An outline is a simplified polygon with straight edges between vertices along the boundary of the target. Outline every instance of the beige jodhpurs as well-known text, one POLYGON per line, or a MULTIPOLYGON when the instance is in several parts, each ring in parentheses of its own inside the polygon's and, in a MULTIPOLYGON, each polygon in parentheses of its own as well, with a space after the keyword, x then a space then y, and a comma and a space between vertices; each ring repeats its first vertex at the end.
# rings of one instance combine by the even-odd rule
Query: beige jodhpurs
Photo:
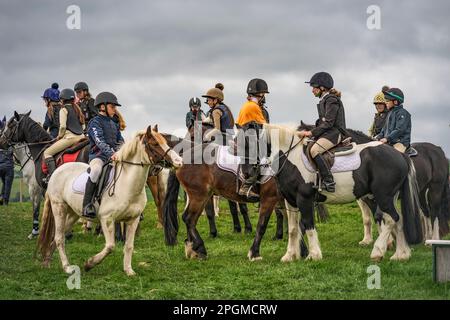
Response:
POLYGON ((79 141, 85 137, 84 135, 76 135, 68 131, 64 136, 63 138, 57 141, 44 151, 44 158, 46 159, 52 157, 62 151, 77 143, 79 141))
POLYGON ((319 138, 314 144, 311 148, 310 153, 311 153, 311 157, 314 159, 317 155, 322 154, 327 151, 339 144, 341 140, 341 136, 339 134, 339 138, 337 144, 333 144, 332 142, 325 138, 319 138))
POLYGON ((100 177, 102 170, 103 167, 105 163, 99 158, 95 158, 89 162, 90 171, 89 176, 90 179, 93 183, 97 183, 100 177))
POLYGON ((406 147, 401 143, 397 143, 392 146, 397 150, 402 153, 405 153, 406 149, 406 147))

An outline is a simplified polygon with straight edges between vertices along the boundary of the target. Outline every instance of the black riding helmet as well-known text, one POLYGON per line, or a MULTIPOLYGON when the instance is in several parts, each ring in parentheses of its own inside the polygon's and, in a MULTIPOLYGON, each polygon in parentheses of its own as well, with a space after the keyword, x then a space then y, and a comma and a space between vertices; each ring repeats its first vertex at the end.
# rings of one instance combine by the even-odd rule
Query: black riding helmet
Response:
POLYGON ((322 86, 323 87, 327 89, 330 89, 334 87, 334 81, 332 77, 329 73, 325 72, 319 72, 315 74, 314 74, 309 82, 304 82, 310 84, 310 86, 317 88, 322 86))
POLYGON ((390 88, 390 89, 383 91, 385 99, 390 101, 394 101, 397 100, 401 105, 404 101, 404 95, 402 91, 400 89, 396 88, 390 88))
POLYGON ((87 84, 88 83, 83 82, 79 82, 75 84, 74 89, 75 93, 77 91, 88 91, 89 89, 89 88, 87 84))
POLYGON ((247 87, 247 94, 252 95, 262 93, 269 93, 267 82, 262 79, 255 78, 255 79, 250 80, 247 87))
POLYGON ((95 99, 94 106, 96 107, 102 104, 112 104, 117 106, 121 106, 121 104, 119 104, 117 98, 113 93, 107 92, 102 92, 98 94, 95 99))
POLYGON ((189 101, 189 107, 191 108, 195 106, 197 107, 201 107, 201 103, 200 99, 196 97, 192 97, 189 101))
POLYGON ((61 100, 66 101, 74 100, 75 98, 75 92, 71 89, 69 88, 65 88, 67 89, 63 89, 60 93, 60 96, 59 96, 61 100))

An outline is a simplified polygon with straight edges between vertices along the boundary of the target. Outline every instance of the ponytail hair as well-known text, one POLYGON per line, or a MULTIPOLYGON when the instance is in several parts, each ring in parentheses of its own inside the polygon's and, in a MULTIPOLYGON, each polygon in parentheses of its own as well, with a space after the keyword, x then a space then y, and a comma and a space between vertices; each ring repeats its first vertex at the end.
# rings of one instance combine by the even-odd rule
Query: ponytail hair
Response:
POLYGON ((329 94, 330 93, 337 96, 337 97, 341 98, 341 91, 338 90, 334 88, 333 88, 329 90, 329 94))

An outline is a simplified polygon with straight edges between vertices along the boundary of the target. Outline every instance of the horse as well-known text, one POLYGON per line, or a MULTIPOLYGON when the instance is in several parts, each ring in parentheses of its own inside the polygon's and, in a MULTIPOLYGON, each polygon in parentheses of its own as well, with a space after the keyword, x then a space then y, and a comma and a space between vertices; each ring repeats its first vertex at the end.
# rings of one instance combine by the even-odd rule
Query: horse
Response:
MULTIPOLYGON (((216 159, 219 145, 212 143, 195 144, 189 139, 176 142, 176 148, 183 150, 183 159, 188 155, 203 154, 210 151, 213 157, 205 162, 202 157, 201 163, 189 163, 184 160, 184 164, 169 176, 166 199, 164 205, 164 231, 166 244, 173 247, 177 242, 178 225, 177 202, 180 183, 188 196, 182 219, 187 228, 187 238, 185 242, 185 254, 187 258, 196 258, 203 259, 207 257, 207 252, 203 240, 195 226, 203 210, 213 195, 220 195, 229 200, 240 203, 253 203, 259 201, 237 194, 236 175, 230 172, 220 169, 214 161, 208 161, 216 159)), ((278 190, 275 179, 271 178, 265 183, 260 185, 260 199, 259 216, 254 241, 247 255, 249 261, 261 260, 260 245, 263 237, 271 214, 276 205, 284 200, 278 190)), ((306 246, 303 241, 301 253, 307 254, 306 246)))
POLYGON ((43 197, 43 190, 36 180, 34 163, 29 149, 26 144, 19 143, 13 146, 14 156, 19 165, 22 172, 23 178, 25 182, 28 186, 28 189, 32 205, 33 211, 33 219, 32 230, 27 238, 31 240, 36 237, 39 233, 39 214, 41 201, 43 197))
MULTIPOLYGON (((450 218, 450 213, 449 206, 450 201, 449 190, 449 168, 448 161, 443 150, 439 147, 431 143, 414 143, 410 145, 418 152, 417 156, 410 157, 413 163, 416 171, 417 182, 419 190, 419 195, 420 205, 425 218, 423 222, 424 228, 424 239, 438 240, 450 232, 448 222, 450 218)), ((360 244, 365 245, 372 243, 372 231, 371 233, 372 222, 371 217, 376 206, 370 199, 364 198, 357 201, 361 208, 364 227, 364 237, 360 244)), ((374 140, 362 132, 357 130, 347 129, 348 133, 354 142, 358 144, 362 144, 370 142, 374 140)), ((313 127, 302 122, 298 130, 311 130, 313 127)))
MULTIPOLYGON (((36 180, 41 188, 46 189, 46 186, 44 180, 45 175, 42 169, 42 162, 43 150, 54 142, 49 134, 35 121, 29 117, 31 111, 25 114, 19 114, 15 111, 13 117, 8 122, 5 130, 4 130, 0 139, 0 146, 10 146, 19 143, 26 143, 30 151, 32 159, 34 160, 36 180)), ((73 156, 77 156, 70 161, 88 163, 89 143, 80 150, 74 153, 73 156)))
MULTIPOLYGON (((146 131, 140 132, 130 141, 124 143, 117 153, 118 160, 114 162, 114 171, 112 182, 102 194, 98 208, 97 213, 105 238, 105 246, 102 251, 88 259, 84 266, 85 271, 89 271, 98 264, 113 251, 115 245, 114 240, 114 230, 115 222, 124 222, 126 226, 126 238, 124 248, 123 270, 129 276, 135 275, 131 264, 135 233, 139 223, 140 217, 147 203, 145 188, 146 181, 150 167, 165 159, 175 167, 182 166, 182 159, 167 144, 166 140, 155 130, 149 126, 146 131)), ((66 273, 71 273, 71 268, 65 251, 64 236, 64 230, 68 230, 78 220, 82 213, 83 194, 73 192, 72 187, 77 178, 84 174, 88 168, 87 164, 77 162, 67 163, 56 169, 49 182, 44 205, 42 231, 39 236, 37 248, 42 256, 44 266, 48 266, 56 245, 58 249, 63 269, 66 273)))
POLYGON ((335 173, 336 189, 335 193, 317 190, 315 186, 316 178, 316 172, 308 170, 304 162, 306 138, 297 136, 296 130, 281 126, 265 124, 263 129, 272 148, 272 154, 269 159, 275 171, 279 189, 286 201, 289 229, 289 236, 287 252, 280 261, 287 262, 300 258, 298 247, 299 236, 297 208, 300 209, 301 215, 309 242, 309 254, 306 260, 322 260, 322 255, 317 232, 315 228, 313 212, 313 204, 319 197, 319 202, 340 204, 347 203, 365 197, 373 197, 377 203, 376 221, 379 225, 381 232, 375 243, 370 256, 372 260, 378 261, 382 259, 386 253, 388 236, 394 231, 396 235, 396 251, 390 260, 408 260, 411 255, 410 245, 422 242, 422 234, 420 216, 420 207, 414 165, 407 156, 386 145, 375 141, 355 146, 357 154, 360 158, 360 164, 347 171, 335 173), (400 193, 401 199, 401 214, 399 215, 395 207, 396 199, 400 193), (386 160, 391 166, 385 165, 386 160))

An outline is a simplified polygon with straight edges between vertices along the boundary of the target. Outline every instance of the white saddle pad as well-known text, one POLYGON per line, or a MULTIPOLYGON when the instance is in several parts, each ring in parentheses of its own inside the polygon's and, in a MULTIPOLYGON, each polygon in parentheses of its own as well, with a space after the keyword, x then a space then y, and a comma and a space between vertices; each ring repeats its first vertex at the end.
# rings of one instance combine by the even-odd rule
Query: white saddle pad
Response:
MULTIPOLYGON (((83 172, 75 179, 72 185, 72 189, 74 193, 83 194, 85 193, 85 189, 87 181, 89 175, 87 172, 83 172)), ((111 169, 106 188, 108 188, 112 181, 114 173, 114 169, 111 169)))
MULTIPOLYGON (((219 146, 217 150, 216 165, 221 169, 232 173, 238 175, 239 164, 241 159, 237 156, 232 155, 229 151, 229 146, 219 146)), ((260 183, 265 183, 275 174, 270 165, 261 166, 261 175, 262 177, 260 183)), ((260 163, 262 165, 268 164, 267 159, 262 159, 260 163)))
MULTIPOLYGON (((353 171, 359 168, 361 164, 360 152, 356 151, 357 152, 347 155, 336 157, 332 169, 331 167, 331 172, 334 173, 350 171, 353 171)), ((311 172, 315 172, 316 171, 313 166, 309 161, 306 155, 302 151, 302 160, 304 163, 307 170, 311 172)))

